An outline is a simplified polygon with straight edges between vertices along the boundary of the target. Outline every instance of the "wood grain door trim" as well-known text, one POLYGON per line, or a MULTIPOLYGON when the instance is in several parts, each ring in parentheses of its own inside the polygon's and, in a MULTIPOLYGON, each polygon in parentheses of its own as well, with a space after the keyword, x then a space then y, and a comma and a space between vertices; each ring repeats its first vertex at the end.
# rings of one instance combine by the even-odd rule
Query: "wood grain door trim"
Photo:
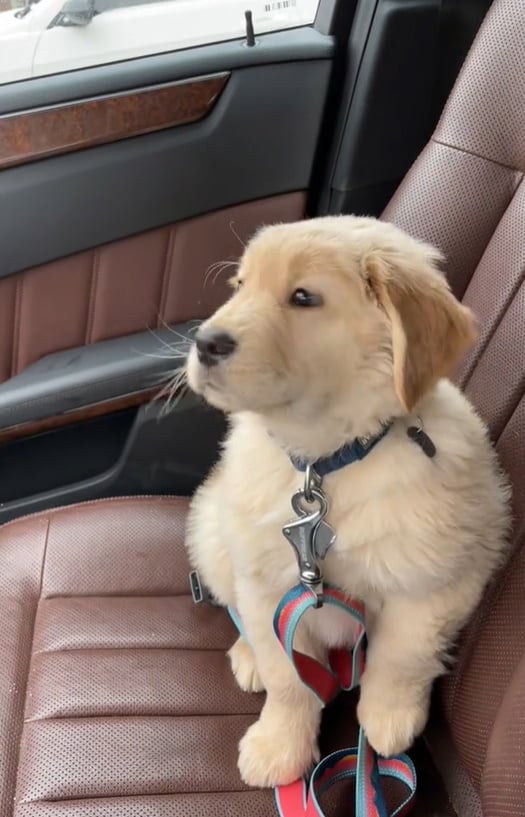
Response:
POLYGON ((210 113, 223 91, 230 75, 227 71, 213 75, 157 87, 86 100, 26 112, 0 116, 0 169, 16 166, 47 157, 75 151, 199 121, 210 113))
POLYGON ((161 387, 155 387, 124 395, 69 411, 59 415, 9 426, 0 429, 0 445, 9 442, 62 428, 118 412, 139 407, 162 397, 163 393, 161 387))

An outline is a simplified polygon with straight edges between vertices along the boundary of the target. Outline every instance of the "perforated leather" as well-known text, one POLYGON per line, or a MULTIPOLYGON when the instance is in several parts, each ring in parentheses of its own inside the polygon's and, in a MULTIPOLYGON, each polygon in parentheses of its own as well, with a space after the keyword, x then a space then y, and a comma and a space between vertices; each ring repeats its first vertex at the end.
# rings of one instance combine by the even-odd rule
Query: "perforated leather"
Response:
MULTIPOLYGON (((480 341, 462 365, 456 377, 487 422, 504 467, 512 479, 515 522, 513 557, 491 588, 460 642, 456 667, 440 686, 446 724, 474 790, 480 794, 484 817, 523 817, 525 811, 523 751, 522 738, 525 727, 525 700, 523 696, 525 639, 525 553, 523 549, 525 510, 525 283, 525 192, 522 179, 525 166, 525 5, 522 0, 495 0, 476 40, 432 138, 383 215, 413 234, 437 244, 447 256, 445 269, 455 293, 478 314, 480 341)), ((449 781, 456 804, 463 798, 462 786, 448 768, 449 781)), ((466 817, 477 813, 471 797, 470 805, 459 812, 466 817)))
MULTIPOLYGON (((183 536, 187 499, 136 498, 101 501, 47 512, 11 523, 0 529, 0 612, 3 638, 0 642, 0 809, 1 817, 141 817, 146 816, 277 817, 272 791, 247 790, 236 771, 239 738, 258 715, 264 696, 242 693, 233 678, 226 654, 237 634, 226 612, 209 604, 195 606, 189 593, 188 572, 183 536)), ((325 752, 356 743, 355 698, 342 696, 326 711, 322 739, 325 752)), ((414 817, 427 817, 438 801, 444 817, 449 815, 446 797, 429 767, 414 817)), ((346 817, 354 795, 352 785, 341 785, 324 799, 330 817, 346 817)), ((385 788, 391 811, 402 799, 404 790, 394 783, 385 788)))
POLYGON ((0 610, 2 618, 0 709, 0 814, 19 816, 49 814, 130 815, 203 813, 217 815, 267 815, 273 808, 272 793, 247 792, 237 773, 237 742, 260 709, 262 696, 242 693, 234 681, 225 652, 236 636, 227 614, 210 605, 195 608, 188 592, 188 567, 182 542, 186 501, 154 498, 101 502, 42 514, 5 526, 0 532, 0 610))

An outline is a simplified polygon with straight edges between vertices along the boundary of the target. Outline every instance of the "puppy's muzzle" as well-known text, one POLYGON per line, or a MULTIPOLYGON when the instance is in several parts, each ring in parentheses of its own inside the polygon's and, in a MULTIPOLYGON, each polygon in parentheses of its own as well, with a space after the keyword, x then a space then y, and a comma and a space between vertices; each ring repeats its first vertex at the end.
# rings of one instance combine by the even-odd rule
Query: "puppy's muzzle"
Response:
POLYGON ((196 336, 196 345, 198 358, 200 363, 209 367, 216 365, 231 356, 237 346, 237 342, 230 334, 223 330, 216 328, 208 327, 200 328, 196 336))

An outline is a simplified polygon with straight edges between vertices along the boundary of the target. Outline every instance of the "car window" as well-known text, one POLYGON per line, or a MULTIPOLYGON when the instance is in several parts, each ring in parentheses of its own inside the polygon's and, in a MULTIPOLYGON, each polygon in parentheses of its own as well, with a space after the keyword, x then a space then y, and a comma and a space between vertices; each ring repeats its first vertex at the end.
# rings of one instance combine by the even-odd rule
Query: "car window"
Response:
POLYGON ((203 0, 0 0, 0 84, 35 77, 199 46, 243 37, 246 31, 246 9, 251 11, 255 35, 313 24, 320 0, 203 0))

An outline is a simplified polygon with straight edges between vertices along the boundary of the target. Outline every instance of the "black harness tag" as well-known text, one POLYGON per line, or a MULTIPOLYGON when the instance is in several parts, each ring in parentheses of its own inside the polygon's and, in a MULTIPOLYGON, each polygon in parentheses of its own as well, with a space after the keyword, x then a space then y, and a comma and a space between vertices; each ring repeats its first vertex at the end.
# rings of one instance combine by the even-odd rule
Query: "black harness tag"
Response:
POLYGON ((211 595, 205 585, 201 581, 197 570, 192 570, 189 575, 189 581, 191 593, 195 604, 199 604, 212 601, 211 595))
POLYGON ((417 444, 428 458, 433 458, 436 454, 436 448, 432 440, 421 427, 414 426, 410 426, 407 430, 408 437, 417 444))

